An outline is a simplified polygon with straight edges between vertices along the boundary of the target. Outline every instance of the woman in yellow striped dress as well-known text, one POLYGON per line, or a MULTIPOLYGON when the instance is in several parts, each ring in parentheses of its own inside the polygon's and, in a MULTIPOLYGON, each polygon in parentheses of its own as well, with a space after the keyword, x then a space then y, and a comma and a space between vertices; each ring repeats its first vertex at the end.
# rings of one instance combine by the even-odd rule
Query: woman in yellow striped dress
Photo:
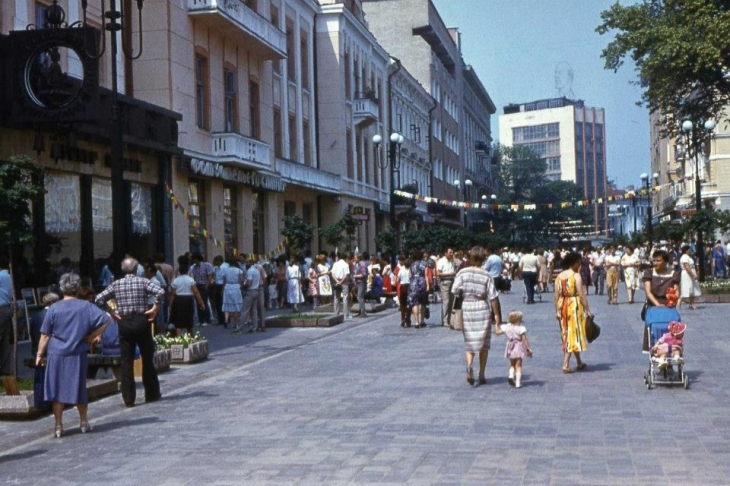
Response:
POLYGON ((560 325, 563 351, 564 355, 562 369, 564 373, 571 373, 570 362, 571 353, 576 357, 577 371, 585 369, 586 365, 581 359, 580 353, 587 349, 585 332, 586 316, 594 316, 590 310, 580 274, 581 256, 577 253, 571 252, 562 259, 562 270, 557 276, 555 282, 555 294, 556 316, 560 325))

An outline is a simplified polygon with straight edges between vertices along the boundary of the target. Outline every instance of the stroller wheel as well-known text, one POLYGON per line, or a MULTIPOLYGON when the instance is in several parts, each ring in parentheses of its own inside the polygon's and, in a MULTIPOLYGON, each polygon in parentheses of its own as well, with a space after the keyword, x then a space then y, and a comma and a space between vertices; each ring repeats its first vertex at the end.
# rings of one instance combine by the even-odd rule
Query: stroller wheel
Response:
POLYGON ((683 386, 685 389, 689 389, 689 381, 688 376, 685 375, 683 381, 683 386))

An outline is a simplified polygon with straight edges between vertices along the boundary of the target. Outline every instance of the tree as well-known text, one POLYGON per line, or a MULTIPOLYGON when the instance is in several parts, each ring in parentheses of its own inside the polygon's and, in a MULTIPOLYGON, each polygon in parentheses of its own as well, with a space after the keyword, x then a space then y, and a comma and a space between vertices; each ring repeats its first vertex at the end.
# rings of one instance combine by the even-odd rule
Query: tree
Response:
POLYGON ((639 79, 636 84, 643 88, 642 101, 651 111, 658 114, 667 134, 675 135, 683 119, 700 120, 721 119, 725 108, 730 102, 730 78, 727 73, 730 62, 730 2, 726 0, 644 0, 641 4, 623 6, 617 2, 601 14, 603 22, 596 30, 602 35, 617 30, 615 37, 602 52, 606 69, 619 70, 628 55, 633 60, 639 79))
POLYGON ((584 191, 582 187, 571 181, 548 181, 537 189, 535 199, 537 206, 533 220, 536 221, 536 226, 542 235, 548 239, 562 236, 561 232, 568 222, 580 221, 581 223, 567 225, 577 227, 572 231, 578 239, 582 239, 582 235, 586 233, 584 226, 590 225, 593 221, 593 213, 589 207, 573 205, 562 208, 559 203, 578 201, 584 199, 584 191))
POLYGON ((387 226, 384 230, 378 233, 375 239, 376 244, 377 248, 379 248, 381 252, 393 255, 396 249, 394 245, 396 235, 392 226, 387 226))
POLYGON ((298 215, 286 216, 283 218, 284 226, 280 233, 287 239, 290 250, 293 254, 309 248, 312 239, 314 234, 315 228, 312 224, 306 222, 298 215))
MULTIPOLYGON (((13 282, 13 248, 33 242, 33 231, 30 223, 32 216, 30 206, 30 202, 44 192, 42 181, 43 168, 32 158, 24 155, 11 156, 8 161, 0 161, 0 219, 0 251, 8 255, 10 275, 13 282)), ((17 320, 14 312, 12 322, 14 334, 14 373, 12 381, 6 381, 6 390, 8 394, 17 393, 16 383, 18 366, 17 331, 17 320)), ((13 297, 15 290, 13 285, 13 297)))
POLYGON ((547 167, 545 161, 528 147, 519 145, 510 147, 499 145, 495 148, 495 156, 499 165, 498 177, 500 190, 498 195, 500 200, 512 203, 532 202, 538 188, 543 184, 547 167))
POLYGON ((320 234, 326 243, 332 247, 337 248, 343 247, 347 251, 352 251, 359 222, 352 217, 348 210, 344 210, 341 218, 335 223, 327 227, 320 229, 320 234))

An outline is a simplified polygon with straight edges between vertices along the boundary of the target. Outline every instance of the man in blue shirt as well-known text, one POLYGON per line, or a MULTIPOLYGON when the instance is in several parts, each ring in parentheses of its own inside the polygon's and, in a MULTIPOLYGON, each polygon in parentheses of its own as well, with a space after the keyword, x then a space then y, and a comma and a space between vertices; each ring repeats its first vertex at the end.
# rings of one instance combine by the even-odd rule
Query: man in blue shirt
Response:
POLYGON ((6 256, 0 256, 0 376, 8 376, 13 375, 13 348, 12 344, 13 340, 12 318, 13 308, 13 294, 11 277, 8 270, 8 262, 6 256))
POLYGON ((501 275, 503 267, 503 262, 501 256, 496 252, 494 247, 490 247, 486 249, 488 257, 484 264, 482 268, 493 278, 495 278, 501 275))

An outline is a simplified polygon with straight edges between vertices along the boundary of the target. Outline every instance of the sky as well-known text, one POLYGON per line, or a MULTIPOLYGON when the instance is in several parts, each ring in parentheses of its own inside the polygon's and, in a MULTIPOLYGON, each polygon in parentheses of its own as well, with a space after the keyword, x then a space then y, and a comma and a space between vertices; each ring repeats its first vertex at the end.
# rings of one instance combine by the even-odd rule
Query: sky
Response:
MULTIPOLYGON (((610 7, 617 0, 432 0, 447 27, 458 27, 461 34, 462 55, 466 63, 472 65, 495 104, 497 111, 492 118, 492 137, 498 139, 498 117, 508 103, 520 103, 554 97, 556 93, 554 74, 559 62, 568 62, 574 73, 572 88, 575 98, 584 100, 587 107, 605 108, 605 116, 607 176, 620 187, 640 184, 640 174, 650 172, 650 134, 648 109, 637 105, 641 98, 641 89, 630 83, 638 79, 630 58, 617 73, 604 69, 600 51, 614 38, 612 33, 601 36, 595 30, 601 22, 600 13, 610 7)), ((635 2, 621 0, 622 5, 635 2)))

